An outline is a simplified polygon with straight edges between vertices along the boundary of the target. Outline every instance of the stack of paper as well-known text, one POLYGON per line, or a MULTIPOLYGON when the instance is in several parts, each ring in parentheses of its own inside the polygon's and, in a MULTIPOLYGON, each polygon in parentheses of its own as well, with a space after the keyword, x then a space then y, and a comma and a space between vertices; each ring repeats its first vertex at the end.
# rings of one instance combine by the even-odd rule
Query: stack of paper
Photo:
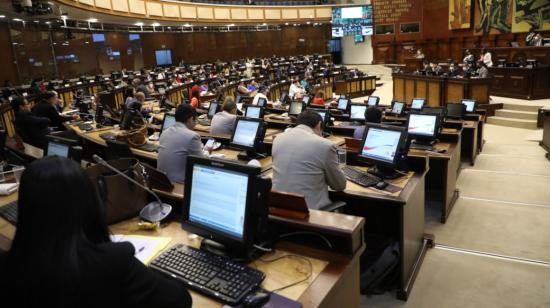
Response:
POLYGON ((0 195, 9 195, 14 192, 17 191, 18 187, 18 184, 16 183, 6 183, 4 184, 0 184, 0 195))
POLYGON ((134 246, 135 250, 135 257, 141 261, 142 263, 147 264, 160 252, 171 242, 171 238, 165 237, 157 237, 134 235, 113 235, 110 239, 114 242, 130 242, 134 246))

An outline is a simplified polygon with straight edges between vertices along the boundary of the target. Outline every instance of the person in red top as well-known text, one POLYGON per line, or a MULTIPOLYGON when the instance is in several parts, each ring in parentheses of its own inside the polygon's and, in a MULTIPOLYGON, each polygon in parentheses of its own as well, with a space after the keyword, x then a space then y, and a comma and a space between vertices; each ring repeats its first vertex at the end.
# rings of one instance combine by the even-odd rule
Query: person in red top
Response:
POLYGON ((191 97, 193 97, 193 92, 196 91, 200 94, 201 88, 197 83, 195 84, 191 87, 190 92, 189 92, 191 97))
POLYGON ((194 108, 198 108, 199 104, 199 90, 193 90, 192 93, 192 97, 190 103, 190 105, 194 108))
POLYGON ((320 90, 320 91, 317 92, 312 102, 313 106, 314 105, 324 106, 325 104, 324 96, 324 92, 320 90))

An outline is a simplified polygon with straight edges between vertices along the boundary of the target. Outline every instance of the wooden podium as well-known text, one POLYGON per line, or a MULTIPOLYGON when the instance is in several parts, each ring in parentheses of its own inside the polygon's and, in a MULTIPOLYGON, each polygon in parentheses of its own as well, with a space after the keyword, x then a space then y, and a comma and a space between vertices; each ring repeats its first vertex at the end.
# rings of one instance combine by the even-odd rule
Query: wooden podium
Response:
POLYGON ((423 68, 423 64, 424 58, 404 58, 406 67, 405 68, 406 72, 410 72, 411 73, 415 71, 420 70, 423 68))

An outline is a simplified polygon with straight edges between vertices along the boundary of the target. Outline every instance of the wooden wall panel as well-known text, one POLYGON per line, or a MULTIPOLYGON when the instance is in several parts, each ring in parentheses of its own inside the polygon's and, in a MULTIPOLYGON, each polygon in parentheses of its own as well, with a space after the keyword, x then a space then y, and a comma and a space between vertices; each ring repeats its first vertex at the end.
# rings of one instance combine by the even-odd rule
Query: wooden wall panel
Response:
POLYGON ((440 96, 442 95, 441 90, 440 84, 437 80, 432 82, 428 82, 428 87, 427 104, 428 106, 435 107, 440 106, 440 96))
POLYGON ((447 87, 446 100, 446 102, 460 102, 460 100, 464 98, 465 89, 464 88, 464 84, 453 83, 449 83, 447 87))
POLYGON ((163 8, 164 16, 169 17, 175 18, 179 18, 180 16, 180 11, 178 6, 177 5, 169 4, 163 4, 163 8))
POLYGON ((402 79, 394 79, 394 91, 395 95, 393 99, 396 100, 400 101, 404 101, 405 99, 405 91, 404 80, 402 79))
POLYGON ((124 12, 128 12, 129 10, 128 2, 126 1, 114 1, 112 2, 113 8, 113 10, 118 11, 124 12))
POLYGON ((132 13, 141 14, 146 14, 145 3, 143 0, 128 0, 129 5, 131 14, 132 13))
POLYGON ((427 83, 425 82, 416 81, 416 86, 415 97, 423 98, 427 97, 428 94, 427 89, 427 83))
POLYGON ((7 23, 0 23, 0 48, 3 52, 2 68, 0 71, 0 82, 4 82, 6 80, 10 81, 14 84, 18 84, 18 79, 17 68, 15 64, 15 60, 13 56, 12 46, 12 42, 9 31, 7 23))
POLYGON ((405 80, 405 101, 410 103, 415 96, 415 81, 413 80, 405 80))

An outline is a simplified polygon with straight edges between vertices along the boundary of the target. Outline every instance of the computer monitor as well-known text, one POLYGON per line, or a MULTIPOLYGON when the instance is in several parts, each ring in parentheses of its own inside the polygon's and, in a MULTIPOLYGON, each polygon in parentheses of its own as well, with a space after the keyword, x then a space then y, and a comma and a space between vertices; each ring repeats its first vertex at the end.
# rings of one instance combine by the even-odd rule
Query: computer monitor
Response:
POLYGON ((363 104, 351 104, 350 109, 350 120, 353 121, 365 121, 365 113, 368 107, 367 105, 363 104))
POLYGON ((414 110, 419 111, 423 108, 425 103, 425 99, 421 98, 413 98, 411 105, 411 109, 414 110))
POLYGON ((394 178, 399 176, 395 169, 402 158, 402 153, 406 153, 406 147, 407 133, 404 127, 399 127, 380 124, 370 124, 365 127, 365 131, 358 154, 358 160, 369 163, 374 164, 374 167, 369 168, 369 172, 385 178, 394 178))
POLYGON ((314 111, 320 115, 323 121, 323 126, 325 129, 327 125, 330 120, 330 112, 328 109, 312 108, 308 108, 308 110, 314 111))
POLYGON ((58 156, 60 157, 69 158, 69 156, 70 146, 64 143, 60 143, 53 141, 49 141, 48 144, 45 154, 45 156, 58 156))
POLYGON ((464 99, 460 102, 465 105, 466 105, 466 112, 472 113, 475 112, 476 108, 476 101, 474 100, 468 99, 464 99))
POLYGON ((422 109, 423 114, 424 113, 429 114, 435 114, 439 116, 440 118, 444 118, 446 116, 447 112, 447 110, 445 106, 437 107, 427 107, 427 106, 422 109))
POLYGON ((368 107, 377 106, 378 106, 380 99, 379 97, 375 96, 369 96, 368 101, 367 99, 367 103, 368 107))
POLYGON ((261 98, 258 98, 257 105, 258 106, 262 107, 266 107, 267 105, 267 99, 263 97, 259 97, 261 98))
POLYGON ((299 101, 292 101, 289 108, 288 115, 291 116, 298 116, 304 110, 304 106, 303 102, 299 101))
POLYGON ((48 141, 47 147, 44 152, 44 156, 58 156, 66 158, 73 159, 79 161, 82 153, 78 154, 78 150, 82 151, 82 147, 78 147, 78 141, 64 138, 59 136, 49 135, 45 137, 48 141))
POLYGON ((260 106, 258 106, 248 105, 246 108, 245 117, 250 118, 263 118, 264 114, 264 108, 260 106))
POLYGON ((211 101, 209 107, 207 117, 210 119, 212 119, 217 112, 219 111, 220 107, 219 103, 216 101, 211 101))
POLYGON ((258 153, 263 142, 265 132, 262 119, 246 118, 237 118, 230 141, 231 146, 244 150, 246 152, 241 152, 238 156, 239 159, 244 160, 250 160, 262 155, 258 153))
POLYGON ((405 104, 404 102, 394 101, 392 107, 391 113, 398 116, 402 114, 404 110, 405 104))
POLYGON ((447 103, 446 107, 447 111, 446 117, 451 118, 458 119, 462 119, 464 116, 464 114, 467 106, 461 103, 447 103))
POLYGON ((166 113, 165 113, 161 127, 161 134, 167 129, 174 125, 176 123, 175 116, 174 114, 166 113))
POLYGON ((182 228, 191 233, 196 234, 204 238, 201 244, 201 249, 209 250, 213 242, 222 246, 228 256, 250 259, 254 243, 259 241, 261 237, 260 227, 265 225, 267 218, 267 198, 263 197, 267 194, 266 186, 260 176, 261 168, 223 160, 211 159, 194 156, 189 156, 187 160, 184 197, 183 201, 182 228))
POLYGON ((305 96, 304 96, 302 100, 305 105, 308 106, 310 104, 311 100, 311 96, 307 95, 305 96))
POLYGON ((289 99, 288 94, 285 92, 283 92, 280 97, 279 99, 279 103, 280 102, 283 104, 287 103, 289 99))
POLYGON ((415 112, 409 114, 407 129, 409 136, 414 137, 415 139, 415 143, 422 144, 431 144, 435 143, 435 139, 439 132, 440 116, 436 114, 430 114, 415 112))
POLYGON ((339 110, 345 111, 348 110, 349 101, 350 100, 342 96, 338 99, 338 103, 337 108, 339 110))

